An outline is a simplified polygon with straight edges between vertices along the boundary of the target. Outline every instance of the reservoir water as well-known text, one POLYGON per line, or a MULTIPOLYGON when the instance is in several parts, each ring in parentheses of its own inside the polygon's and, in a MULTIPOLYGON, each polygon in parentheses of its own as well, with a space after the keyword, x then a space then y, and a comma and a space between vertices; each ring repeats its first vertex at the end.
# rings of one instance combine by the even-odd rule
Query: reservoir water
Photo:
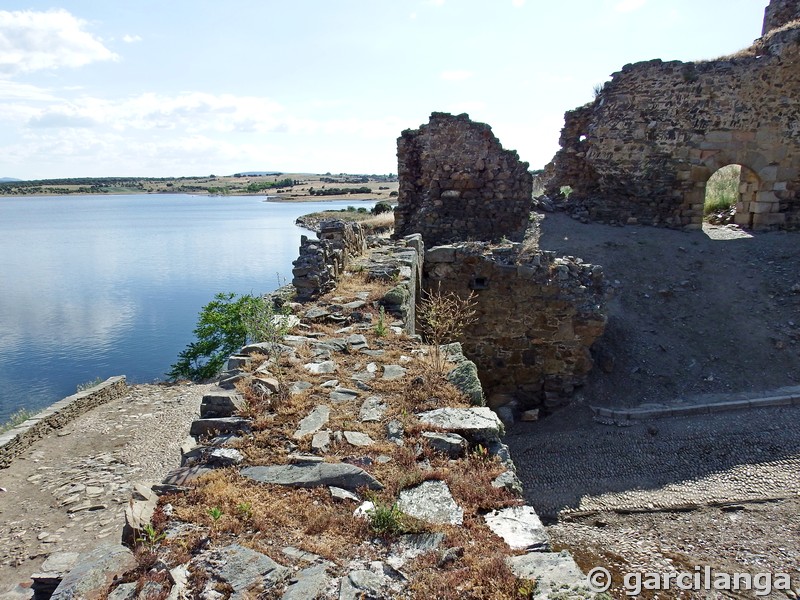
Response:
POLYGON ((218 292, 265 293, 291 281, 291 263, 297 256, 301 235, 310 233, 294 225, 297 216, 320 210, 344 208, 350 205, 372 207, 372 202, 324 202, 286 203, 264 202, 264 197, 218 197, 171 195, 0 197, 0 424, 19 408, 40 409, 76 391, 76 384, 123 373, 131 383, 161 381, 178 354, 192 339, 198 311, 218 292))

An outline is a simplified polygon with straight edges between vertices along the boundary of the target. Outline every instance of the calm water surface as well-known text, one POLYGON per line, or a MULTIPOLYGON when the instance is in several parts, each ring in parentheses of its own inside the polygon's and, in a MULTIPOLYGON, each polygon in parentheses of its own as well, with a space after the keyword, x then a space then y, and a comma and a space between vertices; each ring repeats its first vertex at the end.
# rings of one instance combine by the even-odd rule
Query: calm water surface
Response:
POLYGON ((350 204, 371 207, 371 202, 269 203, 258 197, 212 197, 176 195, 0 197, 0 424, 18 408, 38 409, 75 392, 77 383, 124 373, 130 382, 147 382, 162 379, 179 352, 190 342, 199 310, 218 292, 265 293, 291 281, 291 263, 297 256, 301 234, 309 234, 293 224, 298 216, 319 210, 343 208, 350 204))

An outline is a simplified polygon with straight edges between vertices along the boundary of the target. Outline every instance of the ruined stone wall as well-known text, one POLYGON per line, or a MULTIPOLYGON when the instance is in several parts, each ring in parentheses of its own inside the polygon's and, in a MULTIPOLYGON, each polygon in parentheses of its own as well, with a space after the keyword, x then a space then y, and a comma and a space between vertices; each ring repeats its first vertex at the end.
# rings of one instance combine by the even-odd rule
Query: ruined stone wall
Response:
POLYGON ((528 225, 531 202, 532 182, 527 163, 520 161, 516 151, 505 150, 486 124, 472 122, 466 114, 455 116, 445 113, 433 113, 428 124, 417 129, 404 131, 398 141, 399 203, 395 211, 395 238, 419 232, 427 245, 470 240, 498 240, 504 237, 514 240, 521 240, 528 225))
POLYGON ((762 36, 775 29, 779 28, 794 20, 800 19, 800 3, 796 0, 772 0, 765 10, 765 16, 762 31, 762 36))
POLYGON ((436 246, 428 250, 425 259, 425 287, 430 290, 452 291, 464 299, 473 290, 477 304, 477 322, 470 326, 461 340, 465 355, 477 364, 482 384, 490 397, 502 394, 513 396, 527 408, 542 406, 552 408, 567 402, 576 386, 582 385, 593 364, 589 348, 604 331, 606 320, 603 268, 570 257, 557 259, 553 252, 537 252, 530 255, 521 254, 519 244, 496 246, 482 243, 436 246))
POLYGON ((366 248, 366 242, 363 227, 358 223, 346 222, 338 220, 330 220, 321 222, 317 241, 302 235, 298 258, 294 262, 292 285, 296 288, 298 300, 306 300, 314 298, 335 288, 337 282, 352 257, 362 255, 366 248))
POLYGON ((13 459, 38 440, 63 427, 91 409, 127 394, 126 376, 114 376, 97 385, 67 397, 53 404, 17 426, 0 435, 0 469, 9 467, 13 459))
MULTIPOLYGON (((731 163, 746 166, 735 222, 757 228, 800 228, 800 88, 800 27, 786 27, 759 39, 754 46, 730 58, 697 63, 651 61, 627 65, 608 82, 592 103, 567 113, 560 140, 561 148, 549 170, 548 195, 557 195, 562 186, 571 186, 568 207, 582 218, 606 222, 628 222, 675 227, 699 227, 702 221, 706 182, 716 170, 731 163)), ((767 11, 768 20, 781 22, 798 11, 796 2, 773 1, 767 11)))

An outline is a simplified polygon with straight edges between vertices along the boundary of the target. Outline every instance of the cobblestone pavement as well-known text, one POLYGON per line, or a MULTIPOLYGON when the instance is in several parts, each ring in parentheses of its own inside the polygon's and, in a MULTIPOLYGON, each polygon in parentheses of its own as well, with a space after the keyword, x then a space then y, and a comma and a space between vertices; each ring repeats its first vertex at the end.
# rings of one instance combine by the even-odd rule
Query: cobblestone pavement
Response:
POLYGON ((757 597, 753 591, 727 592, 649 592, 640 598, 796 598, 800 592, 800 434, 800 407, 761 408, 709 415, 664 418, 622 427, 595 422, 587 405, 575 405, 535 423, 519 423, 511 427, 504 441, 509 445, 523 483, 526 499, 549 524, 548 529, 554 547, 569 549, 585 573, 600 565, 610 571, 615 584, 610 591, 613 598, 629 598, 621 584, 626 574, 694 572, 695 568, 711 567, 716 573, 790 573, 794 591, 777 591, 757 597))
POLYGON ((568 511, 623 511, 674 508, 696 505, 796 497, 800 494, 800 407, 761 408, 714 415, 665 418, 622 427, 593 422, 587 406, 573 406, 535 423, 519 423, 510 428, 505 440, 510 447, 529 502, 541 516, 553 518, 568 511))
POLYGON ((180 462, 179 444, 188 434, 190 423, 198 413, 201 397, 208 386, 180 385, 137 385, 131 387, 127 395, 90 411, 66 426, 58 433, 38 441, 6 469, 0 471, 0 486, 7 491, 0 493, 0 597, 8 597, 17 584, 28 581, 49 554, 60 551, 86 552, 102 542, 119 539, 124 521, 124 512, 133 483, 159 480, 180 462))

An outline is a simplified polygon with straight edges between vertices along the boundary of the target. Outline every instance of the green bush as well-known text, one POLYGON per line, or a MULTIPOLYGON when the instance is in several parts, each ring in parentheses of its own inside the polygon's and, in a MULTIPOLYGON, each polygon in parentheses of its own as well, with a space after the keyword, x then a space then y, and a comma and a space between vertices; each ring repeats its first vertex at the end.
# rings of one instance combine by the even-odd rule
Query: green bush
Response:
POLYGON ((372 210, 372 214, 375 215, 393 211, 392 205, 385 201, 381 201, 376 203, 372 210))
POLYGON ((247 295, 237 296, 233 293, 218 293, 210 303, 206 304, 200 312, 197 325, 193 331, 197 339, 189 344, 179 355, 178 360, 171 368, 167 376, 173 380, 184 378, 195 380, 201 380, 213 378, 222 370, 229 355, 233 354, 249 341, 265 341, 276 342, 286 329, 286 320, 274 319, 277 314, 272 303, 259 296, 247 295))

